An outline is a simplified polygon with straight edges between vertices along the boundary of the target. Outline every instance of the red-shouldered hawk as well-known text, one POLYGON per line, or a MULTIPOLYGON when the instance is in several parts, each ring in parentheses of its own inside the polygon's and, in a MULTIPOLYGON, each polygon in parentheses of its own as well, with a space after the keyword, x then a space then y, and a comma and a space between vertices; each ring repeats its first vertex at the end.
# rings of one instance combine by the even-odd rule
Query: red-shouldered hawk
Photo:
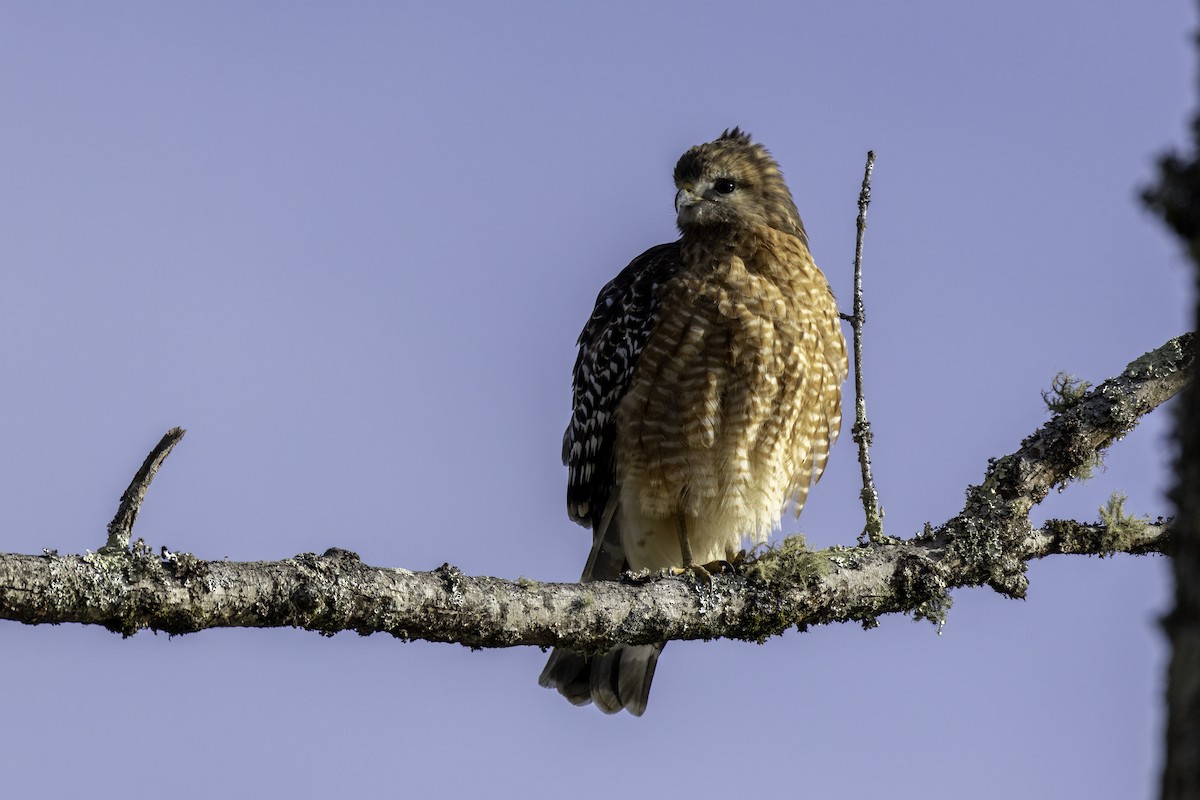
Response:
MULTIPOLYGON (((811 482, 819 478, 841 423, 841 385, 847 374, 847 356, 836 303, 826 278, 810 258, 806 233, 778 166, 766 149, 735 127, 711 142, 689 149, 674 168, 679 241, 654 247, 639 256, 600 292, 593 314, 582 331, 574 370, 573 413, 564 437, 563 458, 569 469, 567 504, 571 518, 593 529, 593 545, 581 581, 618 580, 622 571, 692 566, 736 557, 744 537, 763 543, 789 500, 799 515, 811 482)), ((661 645, 619 646, 595 657, 556 648, 539 679, 578 705, 594 701, 602 711, 643 714, 661 645)))

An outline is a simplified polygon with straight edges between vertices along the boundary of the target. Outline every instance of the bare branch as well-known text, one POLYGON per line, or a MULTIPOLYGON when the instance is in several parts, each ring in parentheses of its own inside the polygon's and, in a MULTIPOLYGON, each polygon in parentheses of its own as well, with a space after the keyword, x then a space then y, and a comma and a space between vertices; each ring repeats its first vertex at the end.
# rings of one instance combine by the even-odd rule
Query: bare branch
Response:
POLYGON ((874 151, 868 151, 862 184, 858 201, 857 230, 854 265, 853 312, 850 316, 840 315, 852 325, 855 386, 855 420, 852 430, 852 439, 857 445, 863 485, 861 493, 865 516, 865 527, 859 538, 860 543, 867 541, 878 542, 883 540, 882 510, 873 478, 869 448, 874 439, 866 413, 863 379, 862 357, 863 353, 862 333, 865 322, 865 313, 862 282, 862 257, 866 226, 866 213, 870 203, 871 179, 876 157, 874 151))
POLYGON ((185 430, 176 426, 167 432, 149 454, 121 498, 117 513, 108 526, 108 539, 101 552, 108 553, 126 550, 129 546, 133 526, 141 504, 158 469, 174 447, 183 438, 185 430))
POLYGON ((467 576, 449 565, 424 573, 365 566, 354 553, 336 549, 275 562, 205 562, 187 554, 153 555, 144 545, 113 553, 64 556, 0 555, 0 618, 35 624, 72 622, 101 625, 127 635, 146 628, 177 634, 217 627, 299 627, 326 633, 347 630, 484 647, 565 645, 577 650, 600 651, 617 642, 648 643, 674 639, 734 638, 760 641, 790 628, 853 620, 870 627, 882 613, 904 612, 941 623, 949 606, 949 589, 986 583, 1014 597, 1025 591, 1024 563, 1054 553, 1163 552, 1171 526, 1129 519, 1114 503, 1098 523, 1053 521, 1035 530, 1027 513, 1054 486, 1070 480, 1116 438, 1128 432, 1139 419, 1179 391, 1193 372, 1193 337, 1189 333, 1132 362, 1122 374, 1103 383, 1054 416, 1012 454, 992 461, 982 484, 969 488, 966 506, 956 517, 907 541, 890 540, 810 552, 796 536, 749 563, 741 575, 716 575, 710 584, 656 576, 628 577, 625 581, 566 584, 467 576))
MULTIPOLYGON (((466 576, 450 565, 425 573, 366 566, 354 553, 333 549, 320 556, 311 553, 276 562, 164 561, 147 552, 126 554, 114 565, 110 557, 0 554, 0 617, 30 624, 74 622, 101 625, 128 636, 143 628, 178 634, 223 627, 296 627, 322 632, 387 633, 402 639, 458 643, 475 648, 565 645, 578 650, 603 651, 614 644, 721 638, 761 641, 788 629, 848 620, 872 624, 881 613, 905 612, 938 619, 948 602, 944 592, 959 585, 951 565, 931 542, 918 541, 808 552, 793 544, 758 559, 745 577, 714 576, 711 584, 666 577, 572 584, 466 576)), ((1109 554, 1098 527, 1076 524, 1068 533, 1048 528, 1034 532, 1016 558, 1035 558, 1055 552, 1109 554)), ((1137 544, 1138 552, 1159 552, 1167 541, 1166 529, 1156 527, 1137 544)))

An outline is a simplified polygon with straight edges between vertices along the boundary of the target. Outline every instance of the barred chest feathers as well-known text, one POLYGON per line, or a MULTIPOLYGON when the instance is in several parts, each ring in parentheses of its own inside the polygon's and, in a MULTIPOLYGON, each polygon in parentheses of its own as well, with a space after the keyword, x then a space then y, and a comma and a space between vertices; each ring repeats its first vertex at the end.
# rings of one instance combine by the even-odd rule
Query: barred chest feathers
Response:
POLYGON ((675 529, 678 514, 684 515, 696 563, 733 557, 745 536, 757 543, 765 541, 789 499, 802 508, 810 483, 823 471, 829 448, 840 427, 840 385, 846 374, 846 355, 836 305, 825 278, 798 237, 763 226, 753 231, 752 244, 713 253, 699 244, 683 247, 683 269, 662 288, 660 323, 646 342, 632 387, 618 408, 617 483, 621 492, 622 536, 631 569, 659 569, 681 562, 675 529))

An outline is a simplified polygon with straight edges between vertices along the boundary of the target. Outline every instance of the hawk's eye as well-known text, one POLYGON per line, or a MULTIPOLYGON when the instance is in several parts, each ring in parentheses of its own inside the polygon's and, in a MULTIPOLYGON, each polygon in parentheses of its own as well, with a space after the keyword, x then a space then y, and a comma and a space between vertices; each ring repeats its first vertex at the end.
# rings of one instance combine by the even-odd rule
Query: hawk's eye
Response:
POLYGON ((722 178, 715 181, 713 185, 714 189, 719 193, 724 194, 730 194, 735 190, 736 186, 733 180, 726 178, 722 178))

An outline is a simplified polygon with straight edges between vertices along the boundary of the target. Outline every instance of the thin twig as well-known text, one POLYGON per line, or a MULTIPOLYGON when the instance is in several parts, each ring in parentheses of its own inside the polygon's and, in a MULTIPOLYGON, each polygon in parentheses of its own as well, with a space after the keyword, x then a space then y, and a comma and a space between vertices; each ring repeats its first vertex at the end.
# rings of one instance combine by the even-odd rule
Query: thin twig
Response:
POLYGON ((108 537, 105 545, 99 552, 106 553, 125 551, 128 547, 131 539, 132 529, 141 504, 158 469, 174 447, 182 438, 185 433, 184 429, 176 427, 167 432, 149 454, 122 496, 117 513, 107 528, 108 537))
POLYGON ((873 438, 866 412, 863 384, 862 351, 862 332, 865 321, 862 281, 862 258, 866 221, 866 213, 870 203, 871 179, 876 157, 874 151, 868 151, 863 181, 858 201, 857 231, 854 266, 853 315, 840 315, 852 324, 855 385, 855 422, 852 429, 852 438, 858 447, 863 486, 861 494, 865 515, 865 527, 858 540, 875 542, 883 539, 882 510, 873 478, 869 448, 873 438))

